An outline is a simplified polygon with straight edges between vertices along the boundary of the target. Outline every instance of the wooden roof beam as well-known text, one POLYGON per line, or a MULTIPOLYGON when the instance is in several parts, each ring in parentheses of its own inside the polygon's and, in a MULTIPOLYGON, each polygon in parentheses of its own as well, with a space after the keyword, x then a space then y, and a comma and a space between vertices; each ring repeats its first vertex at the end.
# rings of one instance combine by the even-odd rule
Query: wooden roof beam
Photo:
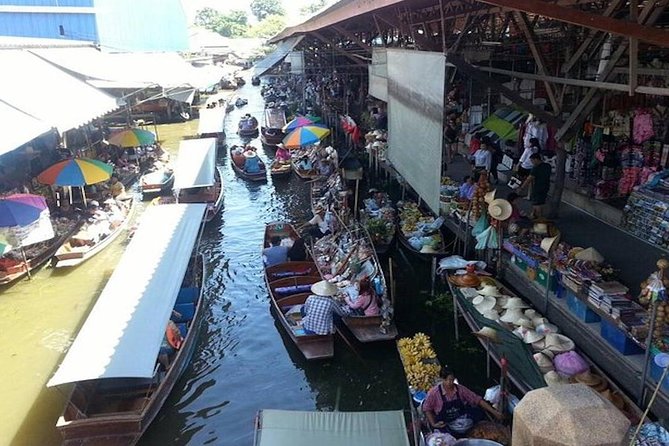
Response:
POLYGON ((512 9, 530 14, 537 14, 552 19, 629 38, 633 38, 662 47, 669 47, 669 32, 637 23, 613 18, 586 12, 577 9, 561 6, 541 0, 477 0, 483 3, 495 6, 512 9))
POLYGON ((363 61, 358 58, 353 56, 340 48, 330 40, 329 40, 317 32, 311 32, 310 34, 315 37, 322 42, 330 45, 333 50, 337 53, 345 57, 353 62, 357 65, 362 65, 366 66, 367 64, 363 61))

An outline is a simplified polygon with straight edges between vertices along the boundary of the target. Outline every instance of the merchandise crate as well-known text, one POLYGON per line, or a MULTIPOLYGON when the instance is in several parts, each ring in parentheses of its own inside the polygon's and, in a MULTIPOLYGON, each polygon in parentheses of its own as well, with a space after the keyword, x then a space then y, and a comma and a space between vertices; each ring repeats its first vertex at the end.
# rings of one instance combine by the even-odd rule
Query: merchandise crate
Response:
POLYGON ((568 290, 566 290, 567 305, 571 312, 577 316, 581 321, 588 323, 593 323, 600 322, 601 318, 598 314, 593 311, 583 302, 571 292, 568 290))
POLYGON ((634 355, 643 353, 643 350, 626 335, 624 331, 606 320, 602 320, 600 333, 603 338, 624 355, 634 355))

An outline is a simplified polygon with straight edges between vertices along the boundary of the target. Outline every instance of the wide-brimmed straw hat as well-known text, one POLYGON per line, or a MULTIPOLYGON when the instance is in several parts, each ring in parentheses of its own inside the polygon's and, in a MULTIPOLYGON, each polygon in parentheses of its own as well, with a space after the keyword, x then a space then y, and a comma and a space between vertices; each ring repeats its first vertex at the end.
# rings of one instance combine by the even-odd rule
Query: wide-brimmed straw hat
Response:
POLYGON ((496 193, 496 189, 489 192, 484 195, 484 201, 489 204, 492 203, 495 198, 496 193))
POLYGON ((506 303, 503 307, 505 309, 522 309, 530 307, 521 299, 517 297, 511 297, 506 303))
POLYGON ((533 322, 526 317, 524 316, 517 319, 514 323, 515 325, 520 326, 531 329, 534 328, 533 322))
POLYGON ((491 320, 496 321, 500 319, 500 316, 497 310, 493 309, 487 311, 482 314, 484 318, 491 320))
POLYGON ((311 291, 315 294, 321 296, 333 296, 338 294, 338 288, 333 284, 329 282, 323 280, 316 283, 311 286, 311 291))
POLYGON ((253 158, 257 156, 256 152, 251 150, 246 150, 248 151, 243 152, 243 156, 247 158, 253 158))
POLYGON ((513 323, 517 320, 524 316, 521 309, 519 308, 512 308, 507 310, 506 310, 504 314, 501 316, 500 320, 503 322, 509 323, 513 323))
POLYGON ((513 211, 512 205, 506 200, 502 199, 494 199, 489 203, 488 208, 488 214, 494 219, 500 221, 504 221, 510 218, 513 211))
POLYGON ((539 367, 540 371, 545 374, 549 372, 554 370, 554 367, 552 359, 550 356, 543 352, 539 352, 532 355, 535 361, 539 367))
POLYGON ((547 253, 550 253, 551 251, 556 245, 559 241, 560 237, 560 235, 555 235, 557 236, 543 238, 540 245, 541 249, 547 253))
POLYGON ((548 234, 548 224, 546 223, 536 223, 533 225, 533 229, 532 231, 537 234, 548 234))
POLYGON ((565 352, 574 350, 575 346, 574 342, 569 338, 561 334, 554 333, 550 333, 545 336, 543 341, 544 345, 543 345, 542 349, 545 348, 555 353, 565 352))
POLYGON ((535 328, 537 332, 546 335, 550 333, 558 333, 559 331, 558 327, 556 325, 549 323, 544 323, 537 325, 535 328))
POLYGON ((500 338, 499 338, 497 330, 491 327, 484 326, 477 332, 473 332, 472 334, 482 339, 497 343, 501 342, 500 338))
POLYGON ((581 251, 575 255, 576 260, 581 260, 588 261, 594 263, 601 263, 605 260, 603 256, 594 248, 590 247, 581 251))
POLYGON ((492 277, 484 276, 480 278, 481 283, 484 287, 486 285, 497 286, 497 281, 492 277))
POLYGON ((491 296, 484 296, 480 295, 475 297, 472 301, 473 305, 474 305, 478 312, 482 314, 486 312, 494 309, 496 305, 496 299, 491 296))
POLYGON ((544 379, 547 385, 550 386, 562 385, 569 384, 569 381, 554 371, 549 371, 544 375, 544 379))
POLYGON ((502 295, 498 288, 496 286, 487 284, 478 290, 479 295, 487 296, 498 297, 502 295))
POLYGON ((540 340, 544 338, 544 335, 537 333, 535 330, 529 329, 524 333, 523 340, 525 344, 531 344, 540 340))
POLYGON ((578 383, 584 384, 590 387, 599 392, 604 391, 608 387, 608 383, 600 376, 589 371, 573 376, 574 381, 578 383))
POLYGON ((535 309, 531 309, 531 308, 524 311, 525 316, 531 320, 541 316, 535 309))
POLYGON ((532 318, 532 321, 535 326, 537 326, 548 323, 549 322, 547 318, 541 316, 537 316, 537 317, 532 318))

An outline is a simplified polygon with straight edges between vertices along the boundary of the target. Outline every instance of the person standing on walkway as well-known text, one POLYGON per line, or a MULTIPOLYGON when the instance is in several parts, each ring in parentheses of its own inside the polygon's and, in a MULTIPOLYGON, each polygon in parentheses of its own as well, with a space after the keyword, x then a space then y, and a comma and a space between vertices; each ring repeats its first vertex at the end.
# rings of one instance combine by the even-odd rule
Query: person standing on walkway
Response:
POLYGON ((543 213, 543 208, 546 202, 550 186, 551 166, 547 163, 543 162, 539 153, 533 153, 530 157, 533 166, 528 177, 527 177, 519 189, 521 190, 531 185, 530 199, 533 208, 532 213, 532 218, 536 219, 542 217, 543 213))
POLYGON ((542 152, 538 138, 530 138, 528 145, 525 147, 523 152, 519 160, 518 173, 519 177, 524 180, 529 174, 533 167, 534 167, 530 158, 533 154, 542 152))
POLYGON ((474 153, 473 158, 474 169, 477 171, 483 171, 490 172, 492 164, 492 153, 484 142, 482 142, 480 148, 474 153))

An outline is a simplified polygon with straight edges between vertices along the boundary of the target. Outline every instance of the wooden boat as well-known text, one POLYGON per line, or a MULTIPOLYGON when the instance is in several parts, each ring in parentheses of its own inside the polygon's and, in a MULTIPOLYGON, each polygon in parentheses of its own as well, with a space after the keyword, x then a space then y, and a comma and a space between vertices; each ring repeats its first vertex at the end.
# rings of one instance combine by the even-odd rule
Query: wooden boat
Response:
MULTIPOLYGON (((127 200, 128 206, 123 221, 117 226, 105 237, 91 245, 85 244, 82 246, 76 246, 75 241, 77 234, 75 234, 62 244, 55 254, 53 260, 53 266, 57 268, 69 267, 73 267, 77 266, 96 255, 107 247, 126 229, 135 209, 134 200, 127 200)), ((88 223, 81 229, 85 231, 87 227, 88 223)))
MULTIPOLYGON (((440 236, 439 246, 435 249, 431 250, 418 250, 411 245, 407 236, 403 230, 403 226, 404 222, 402 220, 403 209, 399 209, 399 217, 397 223, 398 226, 397 231, 397 238, 402 246, 417 257, 424 260, 433 260, 437 257, 444 257, 447 253, 444 239, 440 229, 433 231, 434 234, 439 234, 440 236)), ((425 213, 418 209, 416 210, 425 216, 425 213)))
POLYGON ((369 234, 377 255, 382 256, 386 255, 394 247, 397 232, 396 217, 393 209, 392 220, 390 218, 390 214, 379 215, 380 211, 372 212, 371 213, 366 206, 360 211, 360 219, 361 223, 365 228, 369 234))
POLYGON ((59 368, 47 385, 50 387, 73 383, 67 402, 56 424, 66 446, 104 446, 135 445, 155 418, 190 361, 196 346, 199 330, 204 314, 203 284, 206 283, 204 260, 200 254, 178 258, 171 257, 187 244, 197 246, 199 228, 189 224, 194 220, 200 220, 204 211, 202 207, 185 209, 180 205, 151 208, 144 216, 139 229, 141 236, 135 237, 59 368), (138 356, 134 362, 129 356, 143 348, 158 350, 154 336, 147 336, 148 332, 159 336, 165 331, 163 318, 171 311, 176 324, 183 338, 180 348, 164 354, 166 359, 138 356), (154 252, 147 255, 152 268, 137 267, 138 258, 128 253, 136 248, 149 249, 148 244, 155 247, 154 252), (184 276, 166 280, 182 284, 167 290, 159 297, 154 296, 173 268, 185 272, 184 276), (119 304, 119 314, 106 316, 104 309, 113 304, 126 291, 129 302, 119 304), (123 335, 109 344, 106 339, 115 337, 116 324, 123 325, 123 335), (102 340, 88 338, 84 333, 97 333, 102 340), (100 352, 90 351, 96 342, 101 342, 100 352), (99 328, 108 324, 114 335, 99 328), (88 357, 91 363, 81 365, 82 359, 88 357), (134 274, 143 281, 133 284, 134 274), (106 360, 108 367, 96 365, 106 360), (147 231, 158 234, 153 238, 147 231), (148 371, 149 378, 142 377, 148 371))
POLYGON ((258 120, 254 117, 248 117, 246 116, 241 118, 238 124, 238 133, 240 137, 253 137, 257 136, 258 132, 258 124, 259 126, 258 120))
MULTIPOLYGON (((369 237, 364 228, 358 222, 353 222, 348 228, 342 224, 342 229, 332 236, 323 238, 316 242, 312 249, 312 255, 322 277, 326 275, 341 276, 343 280, 356 281, 356 276, 344 277, 351 268, 353 261, 358 262, 363 269, 368 262, 369 265, 368 277, 379 280, 383 295, 376 297, 389 306, 388 293, 384 274, 369 237), (336 262, 336 272, 332 274, 332 261, 336 262), (318 261, 321 259, 332 259, 325 261, 318 261)), ((398 333, 394 321, 384 320, 383 315, 371 316, 360 316, 350 315, 342 318, 343 323, 359 342, 365 343, 394 340, 398 333)))
MULTIPOLYGON (((180 203, 207 203, 207 208, 204 218, 205 223, 213 220, 220 210, 223 203, 224 189, 222 183, 222 168, 216 165, 215 174, 215 183, 213 187, 202 188, 184 189, 180 190, 176 201, 180 203)), ((157 203, 162 204, 171 202, 171 200, 162 200, 157 203)))
POLYGON ((292 165, 289 161, 285 162, 277 162, 276 160, 272 162, 270 169, 270 173, 273 178, 280 177, 285 177, 289 175, 292 171, 292 165))
MULTIPOLYGON (((297 305, 302 306, 310 294, 310 286, 321 280, 317 267, 313 262, 285 262, 265 269, 265 278, 269 292, 272 306, 279 321, 293 342, 307 360, 330 358, 334 356, 334 334, 322 335, 305 334, 301 326, 301 317, 299 311, 293 311, 290 316, 286 313, 297 305)), ((278 236, 283 239, 288 238, 295 240, 299 237, 293 226, 287 223, 273 222, 266 226, 263 246, 267 248, 272 237, 278 236)))
POLYGON ((256 173, 249 173, 244 170, 243 166, 239 166, 235 160, 232 152, 236 149, 236 145, 229 148, 229 154, 230 162, 234 171, 240 176, 250 181, 258 182, 267 180, 267 173, 265 165, 263 161, 259 159, 260 171, 256 173))
POLYGON ((261 141, 264 146, 270 147, 274 147, 283 141, 285 134, 282 129, 286 124, 285 110, 278 108, 266 108, 263 115, 263 123, 261 127, 261 141))
POLYGON ((300 179, 307 180, 311 180, 319 178, 320 176, 317 169, 313 168, 309 170, 302 169, 297 166, 297 160, 291 158, 291 163, 293 170, 300 179))
MULTIPOLYGON (((198 132, 199 138, 216 138, 217 144, 217 149, 221 149, 225 144, 226 137, 224 125, 227 111, 222 105, 218 107, 201 109, 198 125, 198 132)), ((222 98, 221 101, 225 101, 222 98)), ((232 107, 234 110, 234 105, 232 107)))
POLYGON ((171 191, 174 180, 174 174, 173 169, 166 167, 144 174, 140 180, 140 188, 144 198, 145 198, 153 194, 163 194, 171 191))
POLYGON ((237 98, 235 102, 235 106, 238 107, 242 107, 248 104, 248 100, 243 98, 237 98))
POLYGON ((15 265, 0 268, 0 287, 8 286, 17 282, 29 274, 33 272, 51 260, 59 248, 73 235, 77 232, 85 220, 76 220, 68 230, 50 240, 45 241, 38 244, 40 248, 37 254, 27 257, 27 262, 21 261, 15 265))

